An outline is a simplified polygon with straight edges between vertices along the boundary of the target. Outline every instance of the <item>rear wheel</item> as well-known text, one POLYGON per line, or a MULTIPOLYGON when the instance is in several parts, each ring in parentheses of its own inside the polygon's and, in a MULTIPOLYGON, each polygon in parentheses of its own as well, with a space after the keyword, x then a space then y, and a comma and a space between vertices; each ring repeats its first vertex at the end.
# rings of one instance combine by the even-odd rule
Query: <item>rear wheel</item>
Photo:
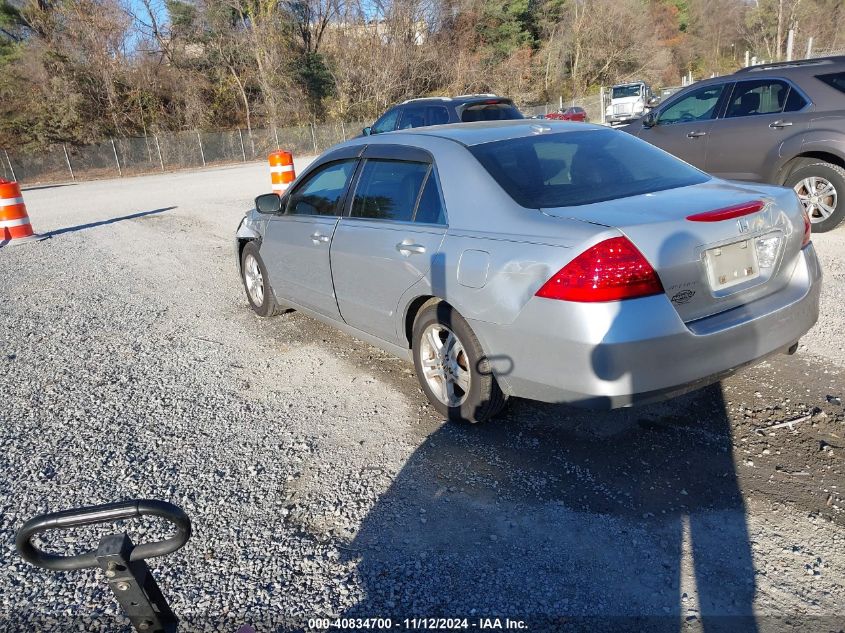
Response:
POLYGON ((241 259, 241 275, 249 303, 255 313, 262 317, 270 317, 277 313, 277 307, 264 263, 260 255, 257 245, 253 242, 249 242, 244 246, 241 259))
POLYGON ((484 422, 497 414, 506 403, 506 397, 498 386, 488 361, 476 337, 463 317, 445 302, 435 302, 423 307, 415 320, 412 340, 414 364, 422 389, 436 410, 449 420, 468 423, 484 422))
POLYGON ((837 227, 845 218, 845 169, 834 164, 823 162, 817 162, 800 165, 790 173, 786 180, 785 185, 791 187, 796 191, 810 218, 812 226, 812 231, 820 233, 829 231, 837 227))

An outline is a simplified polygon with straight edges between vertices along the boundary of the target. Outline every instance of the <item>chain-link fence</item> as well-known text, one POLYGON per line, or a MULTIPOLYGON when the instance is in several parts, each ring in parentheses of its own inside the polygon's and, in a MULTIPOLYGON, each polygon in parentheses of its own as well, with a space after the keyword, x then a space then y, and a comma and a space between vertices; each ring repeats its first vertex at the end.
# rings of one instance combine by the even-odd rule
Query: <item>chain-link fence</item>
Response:
POLYGON ((560 101, 539 105, 522 108, 522 110, 526 116, 542 116, 559 111, 561 108, 565 109, 571 106, 578 106, 584 108, 587 113, 588 121, 595 123, 602 123, 601 111, 601 96, 597 94, 575 99, 562 101, 562 106, 560 101))
POLYGON ((66 144, 53 146, 38 152, 17 151, 8 148, 0 152, 0 176, 26 184, 60 182, 135 175, 266 159, 268 154, 279 149, 290 151, 296 155, 316 154, 335 144, 359 134, 365 123, 349 123, 339 122, 291 127, 271 127, 251 130, 241 129, 212 132, 188 131, 157 134, 145 137, 112 139, 98 143, 81 146, 66 144))

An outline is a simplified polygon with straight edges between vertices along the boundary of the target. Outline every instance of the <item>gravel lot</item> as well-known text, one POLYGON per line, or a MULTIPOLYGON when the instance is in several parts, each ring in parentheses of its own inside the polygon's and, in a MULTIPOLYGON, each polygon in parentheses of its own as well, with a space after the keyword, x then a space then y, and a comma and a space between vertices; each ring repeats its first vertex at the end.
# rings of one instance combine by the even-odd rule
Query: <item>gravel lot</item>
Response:
MULTIPOLYGON (((247 622, 260 631, 303 629, 308 618, 330 616, 471 616, 526 618, 534 630, 696 630, 837 631, 845 627, 845 409, 845 230, 814 237, 826 274, 821 320, 793 357, 777 357, 709 389, 658 405, 601 414, 518 400, 496 422, 476 428, 444 424, 427 405, 409 365, 296 313, 260 321, 250 312, 234 269, 232 231, 254 195, 270 189, 264 164, 25 190, 34 228, 51 239, 0 249, 0 631, 126 630, 99 572, 52 573, 32 568, 14 554, 14 532, 34 513, 137 497, 158 497, 182 506, 194 521, 195 535, 183 551, 149 562, 186 630, 234 631, 247 622), (769 426, 800 417, 794 428, 769 426)), ((77 542, 52 541, 53 549, 91 547, 100 533, 80 529, 77 542)), ((161 532, 158 522, 136 522, 127 527, 138 542, 161 532)))

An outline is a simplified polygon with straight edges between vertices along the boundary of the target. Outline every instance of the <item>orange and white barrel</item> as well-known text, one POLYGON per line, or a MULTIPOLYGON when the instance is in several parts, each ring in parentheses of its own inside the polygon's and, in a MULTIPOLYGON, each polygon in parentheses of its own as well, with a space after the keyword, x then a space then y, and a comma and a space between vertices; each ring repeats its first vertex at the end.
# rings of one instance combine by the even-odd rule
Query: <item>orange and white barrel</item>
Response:
POLYGON ((17 182, 8 181, 0 178, 0 242, 8 241, 12 243, 36 238, 33 231, 19 186, 17 182))
POLYGON ((272 191, 277 194, 282 196, 289 186, 295 180, 295 173, 292 154, 289 152, 281 150, 270 154, 269 158, 271 177, 272 191))

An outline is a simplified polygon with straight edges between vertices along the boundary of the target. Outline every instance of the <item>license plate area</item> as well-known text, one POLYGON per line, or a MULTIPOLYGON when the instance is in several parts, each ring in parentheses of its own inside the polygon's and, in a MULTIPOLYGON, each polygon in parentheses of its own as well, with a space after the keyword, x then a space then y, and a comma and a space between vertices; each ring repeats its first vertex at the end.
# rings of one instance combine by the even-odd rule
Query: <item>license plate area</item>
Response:
POLYGON ((750 239, 709 249, 704 252, 710 287, 714 291, 720 291, 752 280, 760 276, 760 272, 754 240, 750 239))

